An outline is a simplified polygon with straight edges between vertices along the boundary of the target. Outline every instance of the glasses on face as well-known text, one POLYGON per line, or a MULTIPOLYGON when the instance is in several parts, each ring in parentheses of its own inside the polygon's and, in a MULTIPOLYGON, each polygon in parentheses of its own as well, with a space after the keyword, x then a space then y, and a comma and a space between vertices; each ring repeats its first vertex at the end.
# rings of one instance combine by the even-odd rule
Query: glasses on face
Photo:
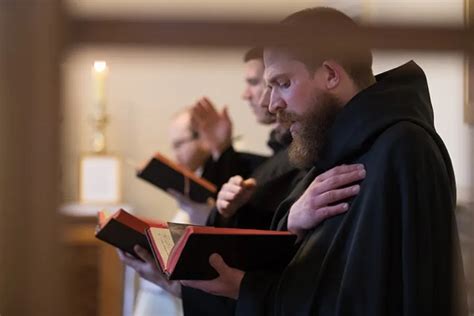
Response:
POLYGON ((192 134, 190 137, 178 139, 172 142, 172 145, 173 149, 178 149, 185 144, 191 142, 196 141, 194 140, 198 139, 198 133, 196 132, 192 132, 192 134))

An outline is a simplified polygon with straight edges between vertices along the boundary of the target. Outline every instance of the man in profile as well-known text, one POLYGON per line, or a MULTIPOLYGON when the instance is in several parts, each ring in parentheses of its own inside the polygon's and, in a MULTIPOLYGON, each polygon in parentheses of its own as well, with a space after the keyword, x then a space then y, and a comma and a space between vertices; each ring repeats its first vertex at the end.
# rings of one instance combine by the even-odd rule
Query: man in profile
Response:
POLYGON ((290 160, 302 167, 312 167, 309 172, 276 212, 273 228, 294 231, 302 240, 298 251, 290 263, 281 271, 263 271, 245 272, 227 266, 220 256, 215 254, 210 257, 210 263, 219 273, 219 277, 210 281, 186 281, 182 283, 216 294, 237 299, 237 315, 467 315, 466 298, 462 289, 462 268, 454 212, 456 197, 454 175, 448 152, 436 131, 426 78, 421 68, 412 61, 377 76, 372 75, 372 56, 369 48, 362 45, 345 47, 346 40, 336 38, 342 34, 350 38, 358 38, 360 30, 354 21, 339 11, 327 8, 315 8, 298 12, 286 18, 282 24, 288 31, 285 44, 265 49, 265 77, 272 89, 270 108, 291 130, 293 141, 290 147, 290 160), (313 212, 321 190, 327 183, 327 171, 337 164, 362 163, 367 171, 365 180, 354 188, 358 195, 346 201, 347 212, 327 219, 318 225, 297 225, 306 214, 313 212), (303 38, 306 45, 294 42, 302 28, 309 30, 303 38))
MULTIPOLYGON (((238 174, 229 179, 222 187, 217 198, 216 207, 206 223, 211 226, 262 229, 269 229, 276 208, 302 178, 306 174, 307 170, 297 168, 290 164, 288 157, 288 146, 291 142, 291 136, 287 127, 277 123, 272 131, 269 143, 274 151, 273 155, 252 171, 251 178, 245 178, 245 175, 238 174)), ((357 194, 350 185, 354 181, 361 180, 364 176, 358 174, 360 166, 346 166, 342 168, 336 168, 332 177, 333 182, 320 191, 320 195, 336 193, 333 197, 325 200, 301 221, 296 225, 313 225, 325 218, 345 212, 344 203, 335 203, 357 194), (326 211, 325 207, 334 203, 330 210, 326 211)), ((269 91, 264 83, 263 77, 264 69, 262 49, 253 49, 245 56, 246 66, 245 76, 247 85, 242 96, 247 99, 257 118, 260 123, 274 123, 276 119, 274 114, 268 113, 269 101, 269 91)), ((234 300, 207 294, 195 289, 183 287, 182 292, 183 304, 185 315, 233 315, 235 311, 235 304, 234 300)), ((202 115, 204 119, 213 115, 202 115)))

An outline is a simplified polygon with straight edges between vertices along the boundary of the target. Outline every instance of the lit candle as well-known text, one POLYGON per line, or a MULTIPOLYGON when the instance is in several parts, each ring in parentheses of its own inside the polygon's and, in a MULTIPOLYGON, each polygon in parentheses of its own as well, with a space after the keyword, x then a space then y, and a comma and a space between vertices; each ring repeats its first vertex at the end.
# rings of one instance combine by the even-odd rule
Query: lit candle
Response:
POLYGON ((105 115, 106 98, 105 94, 106 86, 106 80, 108 72, 108 69, 105 61, 95 61, 93 68, 93 76, 95 95, 95 99, 94 101, 98 109, 99 115, 105 115))

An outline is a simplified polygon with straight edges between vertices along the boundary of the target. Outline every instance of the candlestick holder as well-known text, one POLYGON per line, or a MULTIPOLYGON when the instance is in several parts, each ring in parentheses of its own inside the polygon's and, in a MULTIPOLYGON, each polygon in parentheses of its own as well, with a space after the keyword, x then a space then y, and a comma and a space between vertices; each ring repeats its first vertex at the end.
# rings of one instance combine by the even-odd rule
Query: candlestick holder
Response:
POLYGON ((109 121, 109 116, 106 110, 106 94, 105 92, 108 69, 105 62, 95 62, 92 71, 93 85, 95 93, 92 113, 89 119, 89 123, 92 130, 90 146, 91 150, 86 154, 82 155, 80 164, 79 194, 81 203, 94 204, 102 204, 119 203, 121 200, 121 160, 116 156, 108 153, 106 132, 109 121))

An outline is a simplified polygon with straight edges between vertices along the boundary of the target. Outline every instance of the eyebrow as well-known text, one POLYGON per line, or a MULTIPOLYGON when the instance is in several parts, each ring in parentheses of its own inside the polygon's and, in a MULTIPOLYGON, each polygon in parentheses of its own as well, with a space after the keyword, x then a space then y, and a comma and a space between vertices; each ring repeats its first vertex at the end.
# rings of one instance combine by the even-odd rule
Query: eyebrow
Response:
POLYGON ((270 76, 265 77, 265 82, 267 86, 270 86, 275 84, 278 79, 282 77, 286 77, 286 75, 282 73, 277 73, 275 74, 270 74, 270 76))
POLYGON ((250 78, 246 78, 246 82, 250 84, 256 84, 260 82, 260 79, 256 77, 248 77, 250 78))

